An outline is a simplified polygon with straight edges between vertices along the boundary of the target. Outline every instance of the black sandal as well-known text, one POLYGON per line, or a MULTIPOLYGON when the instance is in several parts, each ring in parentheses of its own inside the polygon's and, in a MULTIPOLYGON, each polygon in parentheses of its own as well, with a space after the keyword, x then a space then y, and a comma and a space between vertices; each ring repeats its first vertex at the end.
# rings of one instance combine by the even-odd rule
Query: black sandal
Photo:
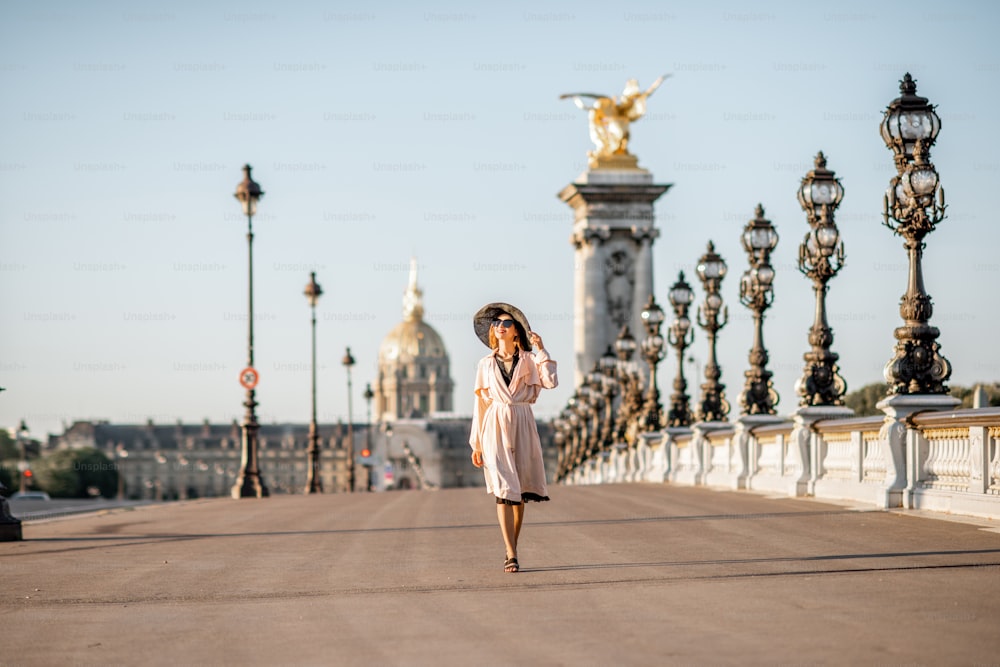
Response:
POLYGON ((512 557, 506 559, 504 563, 504 571, 510 573, 515 573, 519 572, 519 566, 518 561, 516 557, 512 557))

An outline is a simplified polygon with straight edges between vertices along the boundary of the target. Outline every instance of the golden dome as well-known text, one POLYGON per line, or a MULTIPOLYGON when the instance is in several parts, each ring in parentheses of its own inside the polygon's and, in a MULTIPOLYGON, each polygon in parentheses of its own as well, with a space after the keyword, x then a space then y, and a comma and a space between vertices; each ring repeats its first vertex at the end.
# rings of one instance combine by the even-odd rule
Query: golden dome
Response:
POLYGON ((422 291, 417 284, 417 267, 415 257, 411 262, 409 283, 403 297, 403 321, 393 328, 384 339, 380 347, 379 356, 380 365, 388 363, 392 364, 409 363, 416 359, 447 359, 448 355, 440 335, 429 325, 423 321, 422 291))
POLYGON ((447 359, 448 355, 440 335, 429 325, 421 320, 406 320, 395 326, 384 339, 379 349, 379 358, 381 363, 408 363, 418 358, 425 359, 447 359))

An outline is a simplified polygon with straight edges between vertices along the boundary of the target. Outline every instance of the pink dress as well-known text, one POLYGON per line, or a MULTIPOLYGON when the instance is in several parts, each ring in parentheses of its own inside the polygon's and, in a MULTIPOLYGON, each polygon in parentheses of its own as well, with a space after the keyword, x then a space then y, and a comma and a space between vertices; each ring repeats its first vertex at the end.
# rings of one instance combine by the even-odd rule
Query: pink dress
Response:
POLYGON ((498 498, 520 502, 523 494, 533 494, 547 499, 546 477, 539 436, 531 406, 543 388, 553 388, 558 385, 557 366, 545 350, 530 352, 521 350, 509 387, 505 382, 493 352, 481 359, 478 364, 474 390, 476 395, 470 439, 472 450, 482 449, 487 491, 498 498))

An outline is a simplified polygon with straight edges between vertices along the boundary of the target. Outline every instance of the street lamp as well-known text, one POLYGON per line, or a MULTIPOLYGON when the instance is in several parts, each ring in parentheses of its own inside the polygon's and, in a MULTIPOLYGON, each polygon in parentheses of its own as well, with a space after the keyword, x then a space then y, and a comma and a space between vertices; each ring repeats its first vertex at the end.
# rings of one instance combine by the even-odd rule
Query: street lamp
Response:
POLYGON ((353 493, 355 490, 355 473, 354 450, 353 432, 352 399, 351 367, 355 364, 355 360, 351 355, 349 346, 347 347, 345 355, 342 360, 347 372, 348 424, 347 450, 348 484, 348 491, 353 493))
POLYGON ((882 121, 881 134, 887 146, 893 151, 897 174, 892 180, 883 202, 883 223, 903 238, 908 253, 909 265, 907 290, 900 301, 900 314, 905 324, 895 329, 894 334, 897 340, 894 357, 887 362, 883 372, 891 394, 948 394, 946 383, 951 374, 951 363, 939 353, 939 329, 928 324, 933 311, 931 298, 924 289, 921 263, 925 238, 945 216, 945 199, 935 167, 930 161, 930 152, 941 126, 940 119, 927 99, 916 95, 915 82, 908 72, 900 83, 901 96, 889 104, 882 121))
POLYGON ((322 493, 322 483, 320 465, 320 449, 317 418, 317 409, 316 336, 316 305, 323 292, 321 287, 315 280, 316 273, 311 271, 311 278, 304 291, 311 309, 312 377, 311 397, 312 401, 311 409, 311 420, 309 429, 308 466, 306 494, 322 493))
POLYGON ((723 300, 719 292, 721 282, 728 270, 724 261, 715 251, 713 242, 709 241, 706 252, 699 260, 696 270, 706 292, 705 301, 698 307, 697 324, 706 331, 709 345, 709 355, 705 370, 705 383, 701 385, 702 396, 697 415, 698 421, 726 421, 730 406, 724 395, 725 385, 720 383, 721 371, 717 363, 716 340, 718 331, 728 323, 728 307, 723 305, 723 300))
POLYGON ((694 298, 694 293, 690 285, 684 280, 684 272, 680 270, 678 280, 671 288, 668 297, 674 311, 675 318, 668 330, 668 343, 677 351, 678 371, 673 384, 674 391, 671 397, 671 405, 667 418, 667 425, 671 427, 682 427, 691 425, 692 417, 689 405, 689 398, 686 392, 687 385, 683 371, 684 351, 693 341, 694 334, 688 314, 688 309, 694 298))
POLYGON ((255 379, 244 383, 246 390, 245 400, 243 404, 246 409, 242 430, 241 469, 230 492, 233 498, 267 497, 269 494, 260 474, 258 457, 258 436, 259 426, 255 411, 258 404, 255 399, 256 374, 254 370, 254 355, 253 332, 254 325, 253 302, 253 260, 252 245, 253 241, 252 220, 257 210, 258 201, 264 194, 260 187, 251 177, 251 167, 248 163, 244 168, 244 180, 238 185, 234 196, 239 200, 248 222, 247 242, 248 246, 248 354, 247 372, 255 379))
POLYGON ((605 408, 601 437, 603 448, 610 449, 615 443, 614 439, 615 431, 615 408, 616 398, 620 396, 623 386, 620 382, 616 372, 617 366, 617 359, 611 346, 608 345, 605 353, 598 359, 597 368, 600 378, 600 387, 604 394, 605 408))
POLYGON ((766 369, 769 354, 763 344, 763 326, 764 312, 773 303, 773 281, 775 273, 768 258, 778 242, 778 235, 770 221, 765 219, 763 205, 757 204, 754 218, 746 224, 742 237, 742 244, 748 255, 750 268, 743 274, 740 285, 740 302, 754 313, 754 341, 749 355, 750 369, 745 372, 746 382, 739 399, 745 415, 774 415, 779 398, 771 379, 773 374, 766 369))
POLYGON ((844 263, 844 247, 834 220, 834 214, 843 196, 843 188, 833 171, 826 169, 826 158, 820 151, 815 158, 815 168, 804 177, 798 192, 798 200, 806 214, 810 228, 799 248, 799 270, 813 281, 813 287, 816 297, 815 315, 808 339, 812 349, 803 355, 806 363, 803 375, 795 383, 801 406, 842 406, 847 387, 836 363, 840 356, 830 350, 833 340, 833 334, 827 320, 825 299, 828 287, 826 283, 839 272, 844 263))
POLYGON ((657 365, 663 358, 664 340, 660 333, 661 325, 665 318, 663 310, 656 303, 654 297, 651 293, 641 313, 647 335, 641 344, 642 352, 650 368, 650 377, 644 409, 643 424, 643 431, 650 432, 658 430, 661 426, 661 420, 662 410, 656 376, 657 365))
POLYGON ((118 479, 118 483, 117 496, 118 500, 124 500, 126 491, 125 476, 125 462, 128 458, 129 454, 123 443, 119 443, 115 450, 116 457, 118 461, 117 469, 118 479))
POLYGON ((22 419, 15 433, 15 438, 18 444, 21 458, 18 464, 19 478, 19 492, 24 493, 27 488, 27 480, 31 476, 30 467, 27 457, 27 445, 29 438, 30 432, 24 420, 22 419))
MULTIPOLYGON (((371 427, 371 402, 375 394, 368 383, 363 396, 366 401, 366 456, 370 458, 373 454, 372 448, 371 427)), ((366 490, 370 492, 373 490, 372 485, 372 465, 366 464, 367 473, 366 490)))
POLYGON ((589 394, 594 410, 594 426, 592 452, 599 453, 607 448, 607 440, 606 435, 609 430, 607 424, 609 398, 605 384, 605 377, 600 368, 599 360, 594 363, 592 371, 585 376, 589 394))
POLYGON ((632 358, 638 346, 630 332, 628 325, 624 325, 621 330, 614 344, 616 354, 618 358, 616 371, 620 380, 622 398, 619 406, 615 429, 615 439, 617 443, 626 442, 629 435, 629 425, 638 415, 642 407, 641 382, 635 370, 632 358))

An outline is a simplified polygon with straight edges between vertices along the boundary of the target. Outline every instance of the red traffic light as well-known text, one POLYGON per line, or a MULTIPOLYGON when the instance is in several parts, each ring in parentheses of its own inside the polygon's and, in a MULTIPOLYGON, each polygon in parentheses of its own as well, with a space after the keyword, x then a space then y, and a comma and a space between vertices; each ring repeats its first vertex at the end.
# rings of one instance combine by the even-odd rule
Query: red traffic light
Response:
POLYGON ((24 478, 29 478, 33 477, 33 473, 31 469, 26 469, 23 473, 24 478))
POLYGON ((366 448, 361 450, 361 457, 366 458, 368 458, 371 454, 370 450, 366 448))

